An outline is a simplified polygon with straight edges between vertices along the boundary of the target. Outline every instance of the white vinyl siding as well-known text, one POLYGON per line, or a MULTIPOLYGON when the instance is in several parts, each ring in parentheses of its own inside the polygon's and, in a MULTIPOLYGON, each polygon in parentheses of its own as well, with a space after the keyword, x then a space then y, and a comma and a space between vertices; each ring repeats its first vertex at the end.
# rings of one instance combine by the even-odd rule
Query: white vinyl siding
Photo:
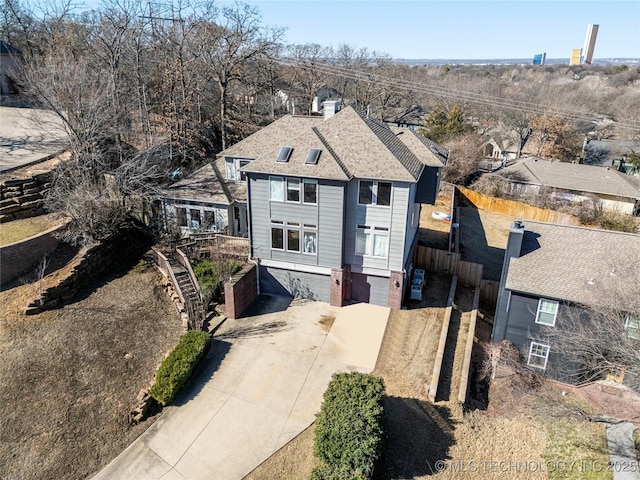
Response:
POLYGON ((542 343, 531 342, 528 358, 528 365, 532 366, 537 368, 546 369, 550 348, 548 345, 540 344, 542 343))
POLYGON ((557 314, 559 305, 559 302, 552 300, 545 299, 541 298, 538 303, 538 306, 536 316, 536 323, 548 326, 554 326, 555 324, 557 314))

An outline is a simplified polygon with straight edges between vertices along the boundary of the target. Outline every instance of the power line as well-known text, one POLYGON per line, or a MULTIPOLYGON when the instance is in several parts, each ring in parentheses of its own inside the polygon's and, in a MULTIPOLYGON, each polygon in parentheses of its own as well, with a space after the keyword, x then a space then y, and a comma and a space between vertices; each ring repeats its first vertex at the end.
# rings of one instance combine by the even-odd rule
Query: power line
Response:
MULTIPOLYGON (((498 97, 486 94, 461 90, 437 85, 394 78, 370 72, 365 72, 341 66, 312 61, 301 62, 293 60, 282 59, 277 61, 283 65, 299 68, 313 69, 326 75, 332 75, 356 81, 374 82, 382 86, 398 90, 413 91, 430 95, 436 96, 488 106, 522 111, 526 113, 539 114, 549 114, 576 120, 586 120, 591 121, 601 115, 595 113, 546 105, 535 102, 498 97)), ((640 122, 634 119, 618 118, 615 126, 631 130, 640 131, 640 122)))

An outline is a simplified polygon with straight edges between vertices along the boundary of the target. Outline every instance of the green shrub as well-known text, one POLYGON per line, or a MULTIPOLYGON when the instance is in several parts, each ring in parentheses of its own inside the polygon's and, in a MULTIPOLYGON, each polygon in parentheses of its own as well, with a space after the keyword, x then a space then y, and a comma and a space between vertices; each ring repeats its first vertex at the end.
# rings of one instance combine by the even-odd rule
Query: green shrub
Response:
POLYGON ((324 395, 321 409, 316 419, 314 454, 327 465, 314 470, 313 479, 334 479, 369 478, 373 471, 374 466, 381 452, 383 436, 383 428, 382 424, 384 385, 382 378, 355 372, 334 374, 324 395))
POLYGON ((164 406, 171 403, 186 383, 199 362, 206 352, 211 342, 211 337, 207 332, 197 331, 189 331, 182 336, 179 342, 169 355, 161 364, 156 374, 155 382, 150 391, 151 396, 164 406))
POLYGON ((198 281, 204 299, 207 304, 212 300, 221 282, 230 276, 236 273, 242 268, 242 264, 236 261, 228 260, 224 260, 219 262, 214 263, 210 261, 201 261, 192 269, 198 281))

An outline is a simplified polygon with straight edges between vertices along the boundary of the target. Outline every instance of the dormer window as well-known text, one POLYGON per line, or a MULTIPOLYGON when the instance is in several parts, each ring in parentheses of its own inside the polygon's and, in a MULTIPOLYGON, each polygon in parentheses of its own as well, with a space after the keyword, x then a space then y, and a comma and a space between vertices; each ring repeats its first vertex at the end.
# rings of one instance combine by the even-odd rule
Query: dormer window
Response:
POLYGON ((311 149, 310 149, 308 154, 305 160, 305 164, 310 165, 316 165, 318 162, 319 157, 321 153, 320 149, 313 148, 311 149))
POLYGON ((277 159, 278 162, 288 162, 289 159, 293 150, 293 148, 288 146, 285 146, 281 147, 278 154, 277 159))

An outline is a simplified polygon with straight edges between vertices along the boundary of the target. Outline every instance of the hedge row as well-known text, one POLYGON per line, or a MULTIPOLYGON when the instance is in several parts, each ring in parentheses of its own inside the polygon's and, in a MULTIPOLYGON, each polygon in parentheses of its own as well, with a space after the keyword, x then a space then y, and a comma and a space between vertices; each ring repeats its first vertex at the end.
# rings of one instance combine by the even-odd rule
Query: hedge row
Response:
POLYGON ((168 357, 163 360, 156 374, 155 383, 149 392, 151 396, 164 406, 171 403, 186 383, 201 359, 206 353, 211 342, 211 337, 207 332, 197 331, 188 331, 181 338, 179 342, 171 352, 168 357))
POLYGON ((355 372, 334 374, 323 397, 323 403, 316 419, 314 454, 325 463, 313 471, 311 478, 315 480, 325 479, 370 478, 381 452, 383 440, 383 397, 385 389, 383 379, 375 376, 355 372))

